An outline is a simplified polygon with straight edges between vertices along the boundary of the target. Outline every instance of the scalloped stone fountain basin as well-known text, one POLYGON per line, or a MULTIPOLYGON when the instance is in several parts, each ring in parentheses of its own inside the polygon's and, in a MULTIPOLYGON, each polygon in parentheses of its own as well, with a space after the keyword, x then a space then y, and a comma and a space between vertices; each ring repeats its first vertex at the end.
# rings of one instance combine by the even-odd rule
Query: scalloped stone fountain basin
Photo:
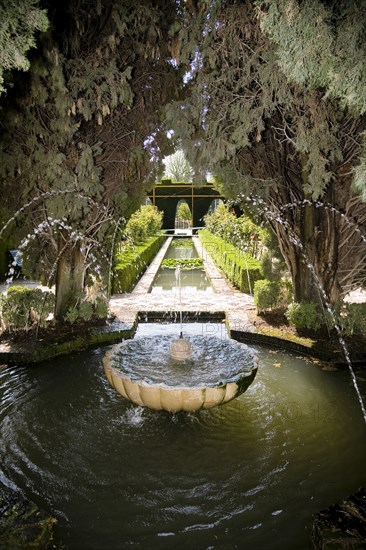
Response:
POLYGON ((254 380, 257 370, 257 355, 249 346, 228 338, 224 339, 213 337, 195 335, 186 337, 192 351, 187 359, 180 361, 171 356, 171 347, 175 340, 171 335, 162 334, 140 339, 124 341, 114 346, 105 355, 103 361, 105 373, 112 387, 121 395, 136 404, 158 410, 165 410, 174 413, 180 411, 194 411, 211 408, 228 402, 242 394, 254 380))

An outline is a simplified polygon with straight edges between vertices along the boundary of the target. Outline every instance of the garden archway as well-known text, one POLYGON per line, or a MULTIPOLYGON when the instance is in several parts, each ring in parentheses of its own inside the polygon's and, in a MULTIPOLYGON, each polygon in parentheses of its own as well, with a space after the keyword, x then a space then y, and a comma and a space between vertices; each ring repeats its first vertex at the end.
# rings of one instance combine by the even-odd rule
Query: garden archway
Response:
POLYGON ((202 218, 208 211, 213 200, 218 199, 224 200, 225 198, 210 184, 199 186, 193 183, 173 183, 169 180, 164 180, 160 183, 156 183, 147 198, 151 200, 154 205, 164 212, 163 225, 163 229, 173 229, 175 226, 175 217, 177 208, 180 201, 184 199, 187 203, 192 213, 192 228, 203 226, 202 218))

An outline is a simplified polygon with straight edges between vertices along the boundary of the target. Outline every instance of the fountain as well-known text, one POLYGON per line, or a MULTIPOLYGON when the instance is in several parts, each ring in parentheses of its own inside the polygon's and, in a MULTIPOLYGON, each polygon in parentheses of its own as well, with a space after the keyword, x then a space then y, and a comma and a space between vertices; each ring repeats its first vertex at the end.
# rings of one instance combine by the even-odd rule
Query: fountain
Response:
POLYGON ((164 410, 174 413, 181 411, 190 412, 210 408, 227 403, 242 394, 254 380, 257 370, 257 356, 248 346, 231 339, 224 339, 195 335, 188 338, 183 338, 182 301, 180 279, 181 272, 179 264, 175 271, 179 295, 180 317, 180 328, 179 339, 173 335, 159 335, 142 339, 124 341, 116 345, 106 353, 103 360, 104 370, 110 384, 117 392, 137 405, 144 406, 157 410, 164 410))
MULTIPOLYGON (((77 548, 118 548, 122 546, 167 547, 236 547, 241 540, 245 546, 256 548, 301 547, 307 545, 313 514, 364 483, 364 424, 346 371, 328 372, 294 355, 258 348, 261 368, 246 396, 228 402, 230 384, 239 386, 238 393, 250 384, 256 373, 256 358, 251 349, 229 339, 203 334, 202 324, 171 325, 140 323, 135 338, 119 344, 105 354, 103 349, 82 352, 41 363, 30 369, 23 365, 0 369, 0 479, 10 480, 41 506, 56 516, 55 542, 77 548), (196 414, 168 415, 132 404, 131 396, 152 393, 158 387, 160 406, 173 398, 175 388, 182 405, 195 402, 186 396, 194 395, 199 410, 196 414), (163 366, 174 368, 176 387, 169 385, 170 378, 160 371, 163 366), (180 339, 190 344, 191 356, 179 357, 180 339), (128 399, 121 399, 105 379, 105 371, 115 387, 123 388, 128 399), (214 397, 228 405, 207 410, 214 397), (199 364, 200 372, 193 373, 192 364, 199 364), (191 379, 192 387, 187 386, 184 376, 191 379), (208 401, 200 406, 203 397, 209 397, 208 401)), ((365 380, 359 376, 361 395, 366 396, 365 380)), ((168 402, 167 410, 174 410, 168 402)))
POLYGON ((106 353, 103 360, 104 370, 110 383, 118 393, 138 405, 158 410, 165 410, 174 413, 180 411, 193 411, 210 408, 227 403, 244 392, 254 380, 257 370, 257 359, 255 353, 245 345, 230 339, 224 340, 217 338, 194 335, 187 339, 180 338, 172 342, 183 347, 182 359, 171 353, 172 339, 173 335, 159 335, 133 340, 128 340, 116 345, 106 353), (187 348, 192 354, 186 353, 187 348))

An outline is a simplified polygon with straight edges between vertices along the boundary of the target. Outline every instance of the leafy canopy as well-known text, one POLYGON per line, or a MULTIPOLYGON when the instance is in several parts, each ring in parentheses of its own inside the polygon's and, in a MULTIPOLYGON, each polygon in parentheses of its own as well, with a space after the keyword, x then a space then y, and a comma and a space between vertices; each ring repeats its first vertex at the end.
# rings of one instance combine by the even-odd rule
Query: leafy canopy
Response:
POLYGON ((5 76, 8 71, 17 70, 27 71, 30 67, 30 63, 26 55, 30 49, 36 46, 36 36, 38 31, 45 32, 49 26, 46 10, 39 8, 39 0, 0 0, 0 95, 6 91, 5 76))

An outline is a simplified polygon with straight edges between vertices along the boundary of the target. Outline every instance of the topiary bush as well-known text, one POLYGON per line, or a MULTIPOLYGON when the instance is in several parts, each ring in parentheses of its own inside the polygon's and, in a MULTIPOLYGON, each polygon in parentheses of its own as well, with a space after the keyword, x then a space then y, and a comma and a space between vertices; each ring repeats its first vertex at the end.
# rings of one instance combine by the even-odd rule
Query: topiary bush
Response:
POLYGON ((271 281, 266 279, 255 281, 254 288, 254 303, 256 307, 258 314, 262 313, 268 310, 275 308, 276 304, 277 304, 280 291, 280 283, 277 281, 271 281))
POLYGON ((294 326, 298 329, 302 329, 306 328, 309 329, 318 330, 322 325, 326 324, 325 316, 323 312, 320 312, 319 307, 316 303, 312 302, 295 302, 290 304, 285 315, 286 315, 290 325, 294 326))
POLYGON ((265 313, 266 311, 274 309, 281 309, 286 308, 292 299, 292 284, 290 280, 286 279, 273 281, 274 280, 262 279, 263 280, 256 281, 254 285, 254 302, 257 310, 257 314, 265 313))
POLYGON ((54 312, 55 296, 51 291, 47 291, 37 288, 32 288, 21 286, 11 286, 6 293, 1 295, 0 308, 1 326, 5 329, 10 330, 29 329, 32 325, 37 324, 44 326, 49 315, 54 312))

